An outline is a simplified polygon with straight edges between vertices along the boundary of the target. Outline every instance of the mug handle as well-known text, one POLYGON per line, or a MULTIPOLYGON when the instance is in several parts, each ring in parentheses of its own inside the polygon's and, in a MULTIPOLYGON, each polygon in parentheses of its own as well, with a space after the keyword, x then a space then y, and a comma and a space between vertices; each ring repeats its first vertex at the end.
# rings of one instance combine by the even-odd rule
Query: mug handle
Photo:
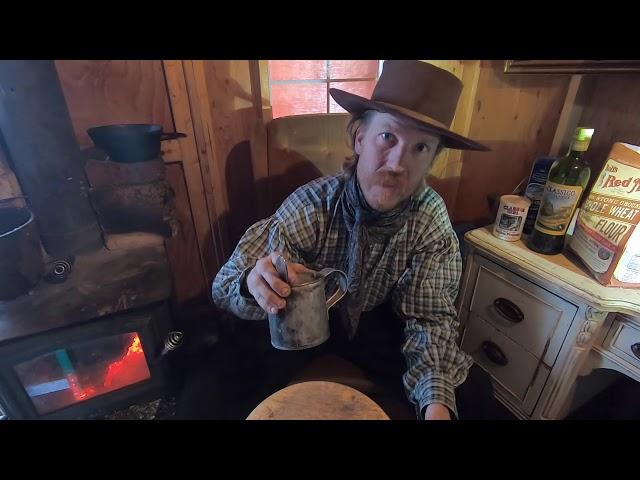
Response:
POLYGON ((327 310, 334 306, 337 302, 343 298, 347 291, 347 275, 342 271, 337 269, 329 268, 325 268, 320 270, 319 274, 322 279, 326 279, 330 275, 335 273, 340 275, 341 279, 340 277, 338 288, 326 301, 326 306, 327 310))

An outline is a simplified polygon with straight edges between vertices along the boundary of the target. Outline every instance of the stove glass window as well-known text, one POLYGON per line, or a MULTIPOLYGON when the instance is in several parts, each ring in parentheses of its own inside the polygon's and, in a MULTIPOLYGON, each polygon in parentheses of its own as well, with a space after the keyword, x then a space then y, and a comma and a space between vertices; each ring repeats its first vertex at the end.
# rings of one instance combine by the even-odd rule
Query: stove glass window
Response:
POLYGON ((74 344, 34 358, 13 367, 38 414, 44 414, 147 380, 151 377, 139 335, 136 331, 74 344))

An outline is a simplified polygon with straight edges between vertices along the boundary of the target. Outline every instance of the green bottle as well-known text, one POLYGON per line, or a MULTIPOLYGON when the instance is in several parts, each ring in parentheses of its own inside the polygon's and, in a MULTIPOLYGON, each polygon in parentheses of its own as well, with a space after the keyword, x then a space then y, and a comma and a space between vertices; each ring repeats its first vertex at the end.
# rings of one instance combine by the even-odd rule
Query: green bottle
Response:
POLYGON ((591 128, 578 127, 575 131, 572 143, 567 155, 555 161, 551 166, 533 231, 526 241, 527 246, 534 251, 544 254, 556 254, 561 253, 564 247, 566 233, 579 202, 589 181, 591 172, 589 164, 583 159, 595 130, 591 128))

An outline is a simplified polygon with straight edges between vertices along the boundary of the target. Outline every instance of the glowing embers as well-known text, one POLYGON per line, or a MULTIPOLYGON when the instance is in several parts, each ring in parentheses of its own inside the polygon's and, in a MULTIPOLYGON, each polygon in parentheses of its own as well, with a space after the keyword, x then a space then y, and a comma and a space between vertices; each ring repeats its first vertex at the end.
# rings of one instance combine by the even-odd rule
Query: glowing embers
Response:
POLYGON ((140 338, 136 331, 76 344, 37 357, 22 363, 14 367, 27 393, 30 397, 38 413, 48 413, 79 402, 149 379, 151 377, 140 338))

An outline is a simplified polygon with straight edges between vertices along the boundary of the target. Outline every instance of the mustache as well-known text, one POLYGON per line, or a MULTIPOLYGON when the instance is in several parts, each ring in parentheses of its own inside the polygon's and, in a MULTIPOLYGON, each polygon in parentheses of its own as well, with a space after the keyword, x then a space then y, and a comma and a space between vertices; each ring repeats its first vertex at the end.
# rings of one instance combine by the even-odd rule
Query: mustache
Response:
POLYGON ((395 183, 399 182, 402 174, 397 172, 395 172, 388 170, 380 170, 375 173, 374 177, 377 182, 382 183, 395 183))

